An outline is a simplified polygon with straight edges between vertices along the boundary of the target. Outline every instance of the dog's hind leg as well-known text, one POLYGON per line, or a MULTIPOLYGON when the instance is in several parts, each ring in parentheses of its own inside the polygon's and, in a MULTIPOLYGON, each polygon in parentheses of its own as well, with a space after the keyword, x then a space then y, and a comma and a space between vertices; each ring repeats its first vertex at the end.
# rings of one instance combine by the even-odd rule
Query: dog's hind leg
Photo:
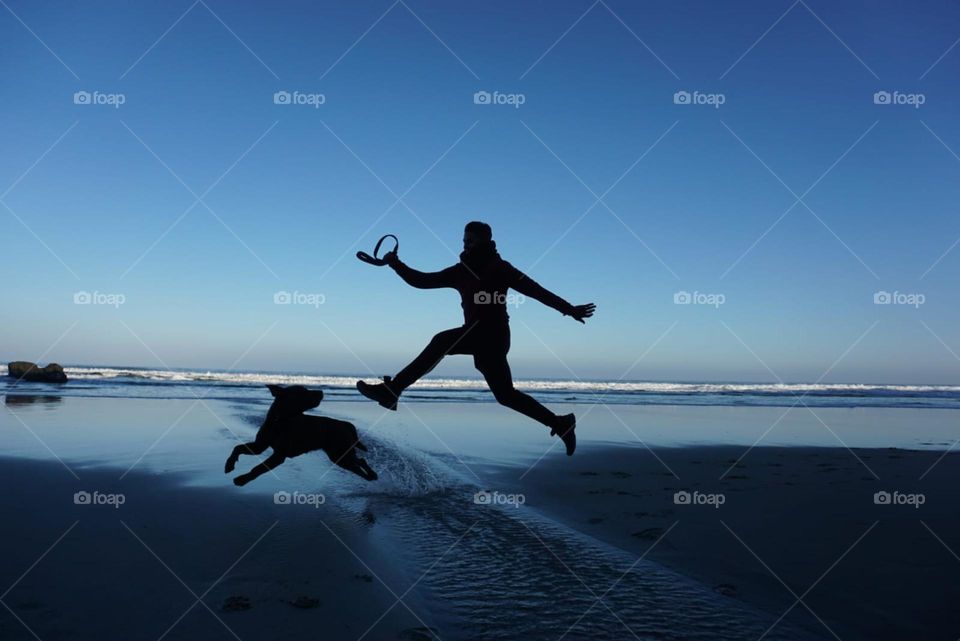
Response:
POLYGON ((376 472, 370 467, 364 459, 358 459, 358 464, 367 472, 367 476, 365 478, 369 481, 377 480, 378 476, 376 472))
POLYGON ((378 479, 378 475, 369 466, 364 459, 355 458, 352 460, 343 462, 340 466, 349 471, 354 473, 368 481, 373 481, 378 479))
POLYGON ((364 451, 368 451, 368 449, 361 441, 357 440, 355 446, 361 450, 364 451))

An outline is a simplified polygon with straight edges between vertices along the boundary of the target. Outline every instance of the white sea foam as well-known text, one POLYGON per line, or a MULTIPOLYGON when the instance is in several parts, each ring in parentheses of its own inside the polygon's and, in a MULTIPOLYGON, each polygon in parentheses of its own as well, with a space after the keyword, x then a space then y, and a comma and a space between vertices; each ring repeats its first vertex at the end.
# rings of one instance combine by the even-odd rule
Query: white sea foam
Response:
MULTIPOLYGON (((938 385, 885 385, 830 383, 696 383, 637 381, 531 380, 515 380, 516 387, 527 390, 565 392, 676 394, 756 394, 783 395, 804 394, 848 396, 935 394, 939 393, 950 394, 960 393, 960 386, 938 385)), ((98 367, 66 367, 65 371, 70 378, 79 380, 140 379, 160 382, 250 385, 275 384, 354 388, 356 376, 294 374, 254 372, 227 372, 98 367)), ((419 381, 412 388, 457 391, 487 390, 486 383, 481 379, 458 378, 430 378, 419 381)))

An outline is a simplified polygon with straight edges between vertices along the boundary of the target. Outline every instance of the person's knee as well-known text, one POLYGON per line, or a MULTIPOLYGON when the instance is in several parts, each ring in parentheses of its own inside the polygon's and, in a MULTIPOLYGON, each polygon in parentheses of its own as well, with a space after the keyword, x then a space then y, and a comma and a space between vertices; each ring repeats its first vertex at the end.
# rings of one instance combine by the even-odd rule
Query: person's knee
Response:
POLYGON ((458 338, 456 330, 445 330, 434 335, 429 343, 434 347, 445 348, 451 346, 458 338))
POLYGON ((500 404, 506 406, 510 406, 516 401, 517 390, 511 386, 498 386, 494 387, 490 387, 496 401, 500 404))

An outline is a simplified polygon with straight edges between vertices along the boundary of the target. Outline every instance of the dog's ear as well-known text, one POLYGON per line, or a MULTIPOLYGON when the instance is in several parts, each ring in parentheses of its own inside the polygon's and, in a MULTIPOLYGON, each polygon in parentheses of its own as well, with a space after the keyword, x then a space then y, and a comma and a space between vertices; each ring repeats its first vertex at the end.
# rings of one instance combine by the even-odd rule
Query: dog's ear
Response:
POLYGON ((267 386, 274 398, 279 397, 277 396, 285 390, 282 386, 271 384, 267 386))

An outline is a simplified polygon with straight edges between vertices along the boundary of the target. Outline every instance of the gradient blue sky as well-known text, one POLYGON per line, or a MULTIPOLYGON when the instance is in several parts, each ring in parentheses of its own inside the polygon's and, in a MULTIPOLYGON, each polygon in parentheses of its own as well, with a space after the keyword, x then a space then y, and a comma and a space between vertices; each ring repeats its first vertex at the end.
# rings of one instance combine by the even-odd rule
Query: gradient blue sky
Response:
MULTIPOLYGON (((32 2, 5 0, 1 12, 0 233, 5 268, 0 287, 0 357, 75 363, 384 374, 396 371, 433 333, 462 322, 455 292, 411 290, 390 271, 363 265, 352 256, 388 231, 400 235, 402 259, 428 271, 454 263, 464 221, 488 220, 505 258, 572 303, 597 302, 598 313, 585 327, 531 301, 512 311, 514 376, 695 380, 838 381, 960 383, 960 307, 957 291, 960 185, 960 85, 960 8, 943 2, 526 2, 439 3, 379 2, 32 2), (122 293, 127 300, 120 308, 72 303, 75 291, 122 293), (73 104, 73 93, 79 91, 124 94, 122 107, 73 104), (878 290, 924 294, 922 307, 873 304, 878 290), (322 107, 273 104, 280 90, 325 94, 322 107), (673 104, 675 91, 725 94, 722 107, 673 104), (724 294, 722 307, 673 304, 680 290, 724 294), (322 307, 273 304, 279 290, 323 294, 322 307), (473 104, 477 90, 524 94, 523 106, 473 104), (924 94, 923 106, 873 104, 876 91, 924 94)), ((470 358, 454 357, 437 374, 473 374, 470 358)))

